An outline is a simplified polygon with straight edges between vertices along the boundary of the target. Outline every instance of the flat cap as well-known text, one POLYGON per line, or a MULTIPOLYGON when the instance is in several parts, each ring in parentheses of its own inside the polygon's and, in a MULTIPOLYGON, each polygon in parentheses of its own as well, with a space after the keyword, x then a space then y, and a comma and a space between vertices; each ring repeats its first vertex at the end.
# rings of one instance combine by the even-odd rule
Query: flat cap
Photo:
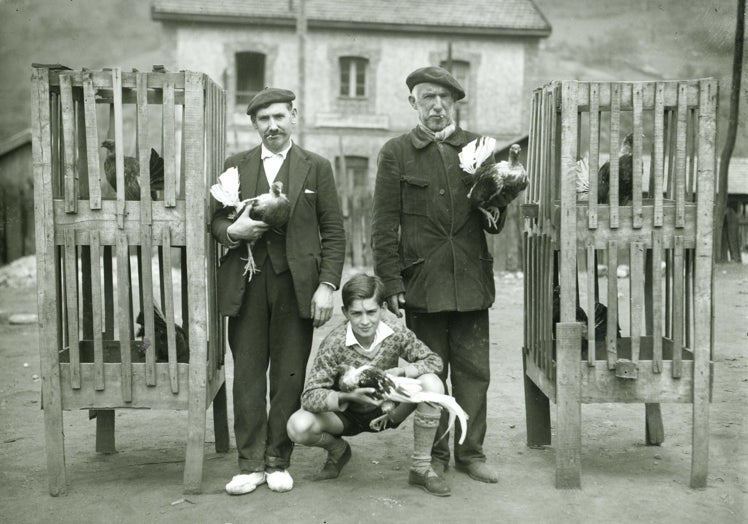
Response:
POLYGON ((296 98, 294 93, 289 90, 271 87, 266 87, 252 98, 247 107, 247 114, 253 116, 260 109, 274 103, 281 103, 292 102, 296 98))
POLYGON ((465 97, 465 91, 457 81, 447 70, 440 67, 432 66, 427 66, 416 70, 409 74, 406 80, 406 84, 411 92, 415 85, 422 83, 431 83, 443 86, 449 89, 453 92, 455 100, 459 100, 465 97))

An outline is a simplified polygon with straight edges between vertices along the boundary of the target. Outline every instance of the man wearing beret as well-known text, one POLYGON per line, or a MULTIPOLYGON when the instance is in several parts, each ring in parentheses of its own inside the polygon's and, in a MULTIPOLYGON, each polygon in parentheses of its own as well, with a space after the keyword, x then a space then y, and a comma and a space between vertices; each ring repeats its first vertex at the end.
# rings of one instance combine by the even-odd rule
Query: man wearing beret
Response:
POLYGON ((291 205, 290 217, 284 229, 270 229, 266 223, 249 218, 249 206, 234 220, 229 214, 230 208, 219 209, 213 215, 211 229, 214 238, 229 249, 222 259, 218 276, 218 300, 221 314, 228 316, 228 336, 234 362, 233 400, 235 437, 238 453, 239 472, 226 486, 226 492, 235 495, 249 493, 265 481, 271 490, 281 492, 293 489, 293 480, 288 471, 293 445, 286 432, 287 419, 299 408, 314 328, 323 325, 331 317, 334 292, 340 283, 345 251, 345 233, 331 166, 329 161, 292 143, 291 132, 297 120, 297 109, 293 107, 294 93, 286 89, 266 88, 250 101, 247 112, 262 141, 261 145, 227 158, 224 168, 237 167, 240 180, 240 199, 246 199, 267 192, 273 182, 280 181, 291 205), (252 243, 252 254, 258 271, 249 278, 244 272, 248 243, 252 243), (269 394, 269 410, 266 399, 269 394))
MULTIPOLYGON (((488 310, 495 297, 492 261, 484 233, 497 234, 503 227, 505 220, 504 208, 496 226, 491 226, 483 215, 470 206, 467 195, 473 179, 459 167, 458 155, 463 147, 479 135, 458 128, 454 120, 456 102, 465 96, 464 90, 448 71, 438 67, 424 67, 412 72, 405 81, 410 91, 409 102, 420 118, 418 125, 408 133, 387 141, 380 151, 373 206, 372 239, 375 273, 383 279, 388 307, 400 317, 404 308, 407 325, 428 347, 442 358, 444 366, 440 376, 445 383, 449 372, 453 396, 469 415, 466 442, 454 445, 455 468, 476 480, 491 483, 499 481, 496 472, 486 464, 483 443, 486 431, 487 391, 490 379, 489 360, 489 329, 488 310)), ((442 476, 450 461, 449 438, 435 442, 432 452, 432 475, 442 476)), ((437 435, 443 435, 448 419, 444 413, 437 435)))

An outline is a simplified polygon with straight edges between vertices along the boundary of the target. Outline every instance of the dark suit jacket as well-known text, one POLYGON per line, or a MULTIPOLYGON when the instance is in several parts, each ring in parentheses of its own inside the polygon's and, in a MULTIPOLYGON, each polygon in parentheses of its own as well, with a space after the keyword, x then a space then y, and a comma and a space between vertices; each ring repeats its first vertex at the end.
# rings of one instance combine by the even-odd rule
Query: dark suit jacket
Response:
MULTIPOLYGON (((284 189, 291 203, 291 212, 286 231, 286 252, 301 318, 311 318, 311 299, 320 282, 327 282, 339 288, 345 253, 345 235, 342 216, 331 166, 329 161, 294 144, 289 151, 285 161, 290 162, 289 185, 284 189)), ((248 276, 242 275, 247 251, 246 243, 241 242, 239 246, 228 251, 221 261, 218 287, 219 309, 222 315, 233 316, 237 315, 241 306, 248 276)), ((257 146, 251 150, 239 153, 227 159, 223 168, 237 167, 240 175, 240 198, 245 199, 254 197, 261 166, 261 147, 257 146)), ((224 208, 214 212, 211 224, 211 232, 215 239, 225 245, 230 245, 225 231, 233 221, 227 217, 230 209, 224 208)))

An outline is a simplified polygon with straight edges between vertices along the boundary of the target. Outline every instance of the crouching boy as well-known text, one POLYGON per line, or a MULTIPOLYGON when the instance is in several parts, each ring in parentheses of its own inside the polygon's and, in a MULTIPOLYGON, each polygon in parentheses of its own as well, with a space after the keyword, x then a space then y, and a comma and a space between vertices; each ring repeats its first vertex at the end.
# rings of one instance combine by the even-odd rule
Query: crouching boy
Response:
POLYGON ((336 478, 351 456, 351 447, 342 437, 396 427, 414 411, 414 446, 408 482, 436 496, 450 496, 449 484, 431 468, 431 449, 442 412, 439 407, 427 404, 399 403, 391 410, 383 412, 381 399, 372 398, 376 388, 358 388, 348 392, 340 391, 338 384, 340 366, 354 366, 371 365, 392 375, 416 378, 426 392, 443 393, 443 384, 436 374, 442 369, 442 361, 408 329, 383 308, 383 283, 378 277, 359 273, 352 277, 342 288, 343 313, 348 321, 333 329, 322 341, 307 377, 301 400, 302 408, 291 416, 287 425, 288 434, 295 443, 324 448, 327 452, 327 459, 321 471, 317 476, 318 480, 336 478), (403 367, 398 367, 401 358, 408 363, 403 367))

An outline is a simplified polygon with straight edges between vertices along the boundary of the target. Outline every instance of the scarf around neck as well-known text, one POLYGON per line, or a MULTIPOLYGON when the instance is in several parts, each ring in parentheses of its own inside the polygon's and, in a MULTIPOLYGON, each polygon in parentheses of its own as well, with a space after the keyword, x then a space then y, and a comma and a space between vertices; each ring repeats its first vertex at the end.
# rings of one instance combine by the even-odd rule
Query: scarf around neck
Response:
POLYGON ((441 142, 447 139, 456 129, 456 124, 453 122, 451 123, 443 129, 437 132, 431 130, 423 124, 419 122, 418 126, 425 134, 427 138, 435 142, 441 142))

